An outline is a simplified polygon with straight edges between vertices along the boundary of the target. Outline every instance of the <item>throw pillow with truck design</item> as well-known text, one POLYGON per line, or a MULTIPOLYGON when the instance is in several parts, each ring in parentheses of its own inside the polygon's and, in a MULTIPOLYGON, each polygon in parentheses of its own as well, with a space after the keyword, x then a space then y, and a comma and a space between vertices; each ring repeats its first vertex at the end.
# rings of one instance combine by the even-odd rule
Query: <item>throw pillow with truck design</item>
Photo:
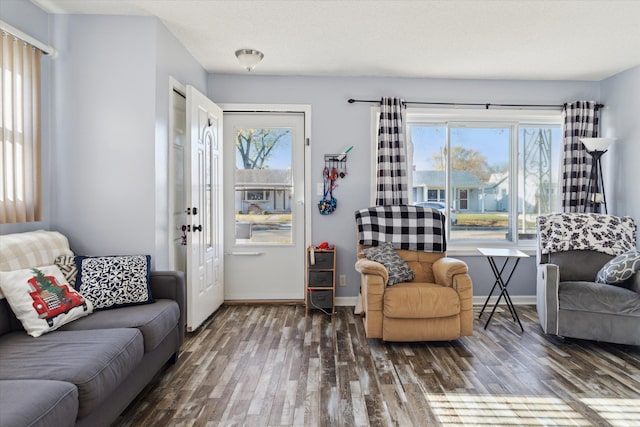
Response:
POLYGON ((28 269, 24 269, 7 272, 0 272, 0 287, 11 308, 29 335, 36 337, 56 329, 63 325, 93 312, 93 304, 68 284, 59 268, 53 265, 28 269))

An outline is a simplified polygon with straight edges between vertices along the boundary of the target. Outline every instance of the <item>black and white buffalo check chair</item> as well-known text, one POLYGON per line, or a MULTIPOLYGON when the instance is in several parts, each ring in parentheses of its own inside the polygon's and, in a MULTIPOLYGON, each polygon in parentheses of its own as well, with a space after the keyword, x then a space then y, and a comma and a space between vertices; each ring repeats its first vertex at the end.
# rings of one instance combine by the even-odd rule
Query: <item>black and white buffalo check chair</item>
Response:
POLYGON ((357 240, 358 260, 355 265, 356 270, 361 273, 361 294, 366 334, 367 338, 380 338, 386 341, 442 341, 472 335, 473 327, 472 300, 472 285, 467 266, 463 261, 447 257, 444 216, 439 210, 423 207, 403 205, 399 206, 379 206, 360 210, 355 213, 358 232, 357 240))

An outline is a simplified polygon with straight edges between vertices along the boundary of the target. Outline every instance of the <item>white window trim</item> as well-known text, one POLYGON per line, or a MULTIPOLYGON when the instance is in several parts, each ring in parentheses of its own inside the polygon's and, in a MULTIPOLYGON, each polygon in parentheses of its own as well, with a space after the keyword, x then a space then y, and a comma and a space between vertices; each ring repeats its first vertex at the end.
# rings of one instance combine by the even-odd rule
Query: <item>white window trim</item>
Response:
MULTIPOLYGON (((512 126, 510 148, 516 148, 511 150, 510 166, 514 176, 518 177, 518 137, 519 127, 524 126, 551 125, 562 125, 562 115, 560 110, 532 109, 472 109, 456 108, 452 109, 430 108, 407 108, 406 115, 404 122, 407 148, 412 145, 407 130, 408 125, 412 123, 429 122, 434 124, 453 125, 462 125, 477 122, 478 126, 512 126)), ((447 253, 451 255, 464 256, 481 256, 476 247, 517 248, 530 255, 536 255, 536 240, 520 240, 516 242, 475 240, 455 241, 447 240, 447 253)), ((371 135, 372 146, 371 153, 370 200, 371 206, 375 205, 375 193, 377 150, 377 137, 380 106, 372 106, 370 111, 371 135)), ((510 185, 510 194, 517 194, 517 179, 512 179, 510 185)), ((517 211, 517 198, 512 197, 510 201, 510 212, 517 211)), ((450 177, 445 178, 448 187, 450 177)), ((407 155, 409 164, 413 163, 407 155)))

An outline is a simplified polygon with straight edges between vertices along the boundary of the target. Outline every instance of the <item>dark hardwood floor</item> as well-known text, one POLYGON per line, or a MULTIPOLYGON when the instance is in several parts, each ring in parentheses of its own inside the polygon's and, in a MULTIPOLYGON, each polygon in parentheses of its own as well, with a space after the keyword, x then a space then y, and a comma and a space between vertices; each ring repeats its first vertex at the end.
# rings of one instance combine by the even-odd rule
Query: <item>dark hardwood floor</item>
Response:
POLYGON ((534 307, 517 307, 526 332, 521 332, 505 310, 496 314, 488 329, 483 331, 484 323, 476 320, 474 335, 451 342, 412 343, 385 343, 365 338, 361 319, 353 314, 352 307, 339 307, 333 317, 317 312, 305 316, 303 306, 277 305, 224 306, 200 329, 187 337, 179 361, 157 377, 119 419, 115 426, 354 426, 555 425, 640 426, 640 347, 557 338, 542 334, 534 307))

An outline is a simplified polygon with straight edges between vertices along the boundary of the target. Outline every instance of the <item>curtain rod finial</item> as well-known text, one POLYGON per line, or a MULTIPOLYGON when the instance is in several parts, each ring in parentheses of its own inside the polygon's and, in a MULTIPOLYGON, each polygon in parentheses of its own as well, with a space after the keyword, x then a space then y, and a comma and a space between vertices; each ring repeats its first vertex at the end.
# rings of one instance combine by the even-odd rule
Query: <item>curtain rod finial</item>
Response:
POLYGON ((355 102, 355 101, 353 98, 349 98, 347 102, 351 104, 355 102))

